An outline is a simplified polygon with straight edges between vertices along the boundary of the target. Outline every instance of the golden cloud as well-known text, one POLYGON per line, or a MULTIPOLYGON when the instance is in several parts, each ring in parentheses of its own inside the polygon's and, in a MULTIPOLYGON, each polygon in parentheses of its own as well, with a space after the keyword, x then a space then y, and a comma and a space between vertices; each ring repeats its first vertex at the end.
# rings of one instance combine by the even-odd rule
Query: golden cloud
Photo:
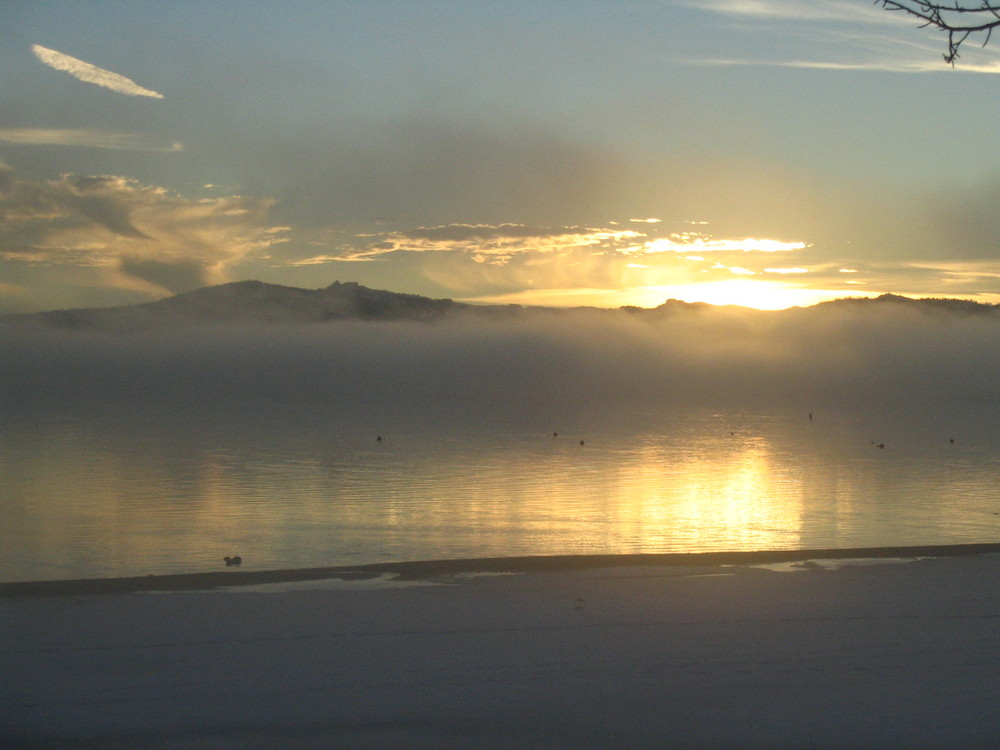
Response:
POLYGON ((16 178, 12 171, 0 164, 0 186, 7 185, 0 195, 0 260, 40 265, 104 268, 103 283, 133 289, 138 281, 152 294, 171 293, 226 280, 226 268, 251 255, 260 254, 276 243, 285 241, 286 227, 267 226, 264 222, 271 201, 238 196, 193 200, 125 177, 109 175, 92 176, 64 175, 57 180, 33 181, 16 178))

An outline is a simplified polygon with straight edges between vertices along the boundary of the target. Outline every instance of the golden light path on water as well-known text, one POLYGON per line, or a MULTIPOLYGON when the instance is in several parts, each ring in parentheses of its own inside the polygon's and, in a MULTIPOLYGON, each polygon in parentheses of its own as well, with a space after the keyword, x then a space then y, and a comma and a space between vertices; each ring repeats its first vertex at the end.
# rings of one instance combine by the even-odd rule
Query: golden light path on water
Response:
POLYGON ((719 450, 719 445, 703 445, 685 457, 671 476, 665 478, 663 468, 672 459, 662 447, 646 447, 629 477, 622 477, 620 501, 623 507, 637 503, 628 521, 635 526, 626 535, 639 540, 640 551, 655 552, 666 548, 693 550, 716 544, 724 538, 731 549, 767 549, 782 548, 798 543, 802 524, 802 498, 773 460, 772 450, 767 441, 759 438, 740 442, 730 450, 719 450))
MULTIPOLYGON (((359 445, 340 451, 282 451, 242 445, 188 447, 158 443, 131 446, 105 442, 82 450, 62 440, 46 440, 54 462, 22 462, 9 478, 21 530, 6 541, 16 557, 27 559, 15 578, 127 575, 213 569, 223 554, 241 553, 258 568, 355 564, 383 560, 577 553, 608 553, 795 548, 817 532, 815 513, 806 506, 826 491, 810 484, 800 462, 770 438, 716 421, 712 432, 692 431, 679 424, 670 432, 639 436, 595 435, 582 446, 576 436, 533 435, 429 439, 425 436, 397 436, 391 444, 359 445), (50 561, 32 573, 28 556, 50 561)), ((821 511, 853 505, 851 471, 833 483, 835 496, 820 498, 821 511)), ((850 534, 856 520, 849 515, 823 523, 822 534, 850 534)))

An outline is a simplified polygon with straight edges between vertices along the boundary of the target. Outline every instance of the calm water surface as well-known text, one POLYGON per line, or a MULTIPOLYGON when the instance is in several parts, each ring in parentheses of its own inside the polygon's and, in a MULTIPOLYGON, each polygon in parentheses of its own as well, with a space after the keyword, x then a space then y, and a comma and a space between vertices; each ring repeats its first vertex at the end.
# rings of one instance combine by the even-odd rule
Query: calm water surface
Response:
POLYGON ((904 420, 822 413, 813 415, 694 411, 566 426, 347 425, 314 417, 300 420, 225 415, 173 417, 136 413, 127 418, 51 418, 4 424, 0 436, 0 580, 16 580, 157 574, 221 569, 224 554, 242 554, 247 570, 421 559, 569 553, 614 553, 867 546, 995 541, 1000 538, 1000 445, 989 419, 951 414, 904 420))

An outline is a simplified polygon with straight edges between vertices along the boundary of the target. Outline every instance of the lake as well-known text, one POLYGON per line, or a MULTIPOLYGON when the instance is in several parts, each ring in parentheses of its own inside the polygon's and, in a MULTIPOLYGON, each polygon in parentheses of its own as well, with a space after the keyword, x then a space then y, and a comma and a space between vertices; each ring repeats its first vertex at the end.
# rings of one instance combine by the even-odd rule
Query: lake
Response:
POLYGON ((309 411, 286 414, 229 408, 173 414, 141 410, 107 415, 99 410, 11 417, 0 430, 2 507, 0 581, 177 573, 221 569, 224 555, 241 554, 244 569, 257 570, 427 559, 575 553, 612 553, 849 547, 996 541, 1000 536, 1000 443, 987 417, 951 410, 917 415, 792 412, 654 408, 619 417, 575 418, 564 423, 518 418, 492 423, 456 420, 368 423, 309 411))

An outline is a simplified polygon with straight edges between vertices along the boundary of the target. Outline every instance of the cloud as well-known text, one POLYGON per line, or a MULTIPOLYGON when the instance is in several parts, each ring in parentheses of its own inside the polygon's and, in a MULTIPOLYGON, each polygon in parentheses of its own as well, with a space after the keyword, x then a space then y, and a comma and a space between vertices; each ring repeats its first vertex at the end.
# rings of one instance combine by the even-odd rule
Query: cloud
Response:
POLYGON ((104 87, 121 94, 132 96, 141 96, 159 99, 164 99, 163 94, 144 88, 125 76, 100 68, 68 55, 39 45, 32 45, 32 52, 40 61, 56 70, 63 71, 82 81, 104 87))
MULTIPOLYGON (((690 64, 712 66, 767 67, 780 67, 802 69, 851 71, 875 71, 899 73, 915 73, 944 72, 940 60, 920 58, 899 59, 886 55, 864 62, 788 60, 783 61, 777 60, 723 58, 692 59, 685 61, 690 64)), ((961 63, 961 70, 965 72, 988 74, 1000 74, 1000 61, 989 63, 973 64, 961 63)))
MULTIPOLYGON (((805 3, 794 0, 710 0, 686 5, 727 18, 743 32, 774 37, 777 43, 767 45, 778 53, 767 58, 752 56, 710 57, 684 60, 688 63, 727 66, 756 66, 849 71, 877 71, 903 73, 951 72, 951 67, 942 63, 943 37, 919 31, 912 17, 889 12, 870 3, 859 3, 853 0, 815 0, 805 3)), ((969 62, 962 60, 957 66, 961 71, 990 74, 1000 73, 1000 60, 995 49, 977 50, 978 61, 969 62)))
POLYGON ((608 227, 567 226, 563 227, 538 227, 509 223, 494 225, 453 224, 374 234, 359 235, 362 245, 345 250, 342 254, 326 254, 297 261, 301 266, 336 260, 371 260, 383 255, 403 253, 462 253, 481 263, 507 265, 520 256, 563 254, 579 251, 628 256, 630 264, 635 265, 635 259, 669 253, 711 252, 716 253, 771 253, 801 250, 807 246, 806 242, 759 238, 717 238, 706 232, 670 231, 670 225, 660 228, 661 220, 633 220, 649 225, 643 232, 620 228, 621 222, 610 222, 608 227))
MULTIPOLYGON (((844 23, 855 23, 860 21, 868 23, 878 23, 882 18, 871 12, 870 8, 860 6, 852 0, 812 0, 808 3, 803 3, 798 0, 701 0, 687 3, 690 7, 717 13, 754 18, 791 20, 800 21, 834 21, 844 23)), ((893 23, 887 19, 881 23, 893 23)))
POLYGON ((404 253, 456 253, 465 255, 479 263, 506 265, 519 256, 563 253, 583 249, 612 251, 625 247, 627 243, 644 236, 638 232, 616 228, 599 228, 579 226, 553 227, 541 227, 510 223, 495 224, 451 224, 359 236, 357 245, 347 248, 340 254, 325 254, 296 261, 299 266, 338 260, 352 261, 376 259, 384 255, 404 253))
POLYGON ((807 243, 801 242, 790 242, 772 239, 745 238, 741 239, 716 239, 704 233, 698 232, 674 233, 667 237, 655 239, 644 243, 643 253, 679 252, 688 253, 693 251, 704 252, 762 252, 767 253, 795 251, 805 248, 807 243))
POLYGON ((402 231, 386 236, 383 243, 393 251, 421 252, 434 251, 455 251, 467 253, 478 262, 504 265, 520 254, 557 253, 587 248, 615 250, 622 247, 622 243, 641 237, 640 233, 628 230, 598 228, 574 226, 554 228, 548 227, 533 227, 516 224, 501 224, 496 226, 486 225, 451 225, 402 231))
POLYGON ((93 269, 86 276, 89 284, 132 290, 148 296, 160 296, 227 280, 227 269, 250 256, 264 255, 269 247, 284 240, 285 227, 266 226, 263 221, 272 202, 238 196, 194 200, 125 177, 65 175, 56 180, 34 181, 19 178, 12 170, 0 164, 0 262, 44 269, 52 277, 71 269, 93 269))
POLYGON ((19 128, 15 129, 0 129, 0 141, 28 145, 56 145, 86 147, 116 150, 171 153, 184 151, 183 145, 177 142, 166 144, 144 135, 112 132, 93 129, 62 129, 19 128))
POLYGON ((464 242, 469 241, 483 242, 497 239, 520 238, 539 238, 589 235, 597 231, 589 228, 577 227, 543 228, 510 223, 504 223, 499 225, 477 224, 455 224, 430 227, 422 227, 398 233, 402 237, 419 240, 464 242))

